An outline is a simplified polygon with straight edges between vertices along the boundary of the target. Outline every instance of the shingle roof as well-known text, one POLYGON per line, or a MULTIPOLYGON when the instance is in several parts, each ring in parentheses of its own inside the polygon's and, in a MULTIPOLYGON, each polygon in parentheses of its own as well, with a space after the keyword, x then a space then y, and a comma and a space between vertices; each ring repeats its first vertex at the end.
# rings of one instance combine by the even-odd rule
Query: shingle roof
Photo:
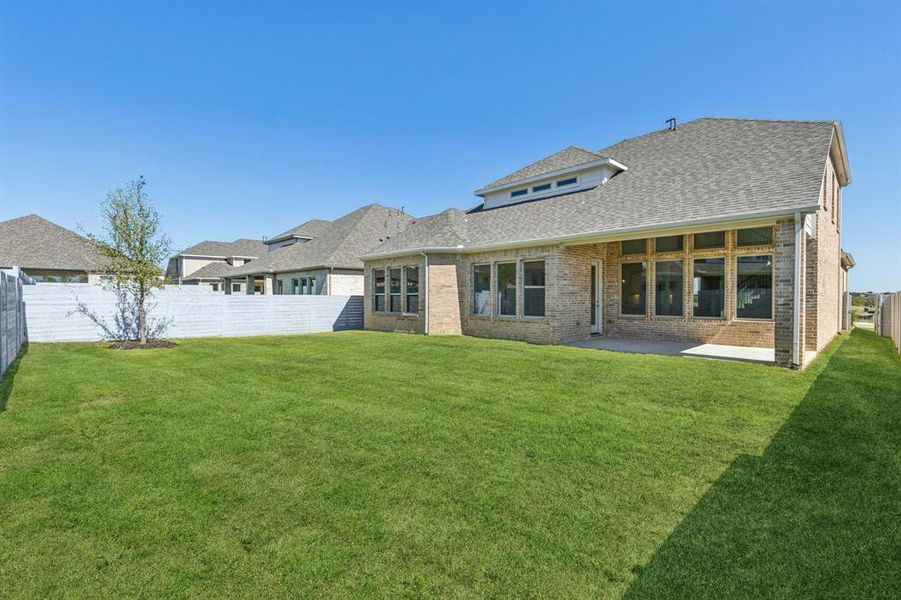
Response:
POLYGON ((233 257, 231 256, 248 257, 258 257, 267 253, 267 248, 265 244, 259 240, 242 238, 231 242, 214 241, 206 240, 192 246, 178 253, 182 255, 210 256, 233 257))
POLYGON ((414 218, 398 210, 372 204, 356 210, 332 222, 315 238, 310 241, 278 249, 229 272, 236 277, 260 273, 273 273, 294 271, 322 267, 360 269, 364 266, 358 257, 403 230, 414 218))
POLYGON ((524 167, 483 187, 486 188, 494 187, 519 180, 533 177, 605 158, 604 155, 576 146, 571 146, 524 167))
MULTIPOLYGON (((661 130, 623 141, 597 152, 627 165, 628 169, 595 188, 550 198, 490 209, 476 208, 465 215, 465 246, 469 248, 516 243, 537 243, 582 235, 612 235, 622 231, 659 228, 705 220, 737 219, 752 213, 787 212, 816 205, 834 130, 834 122, 769 121, 703 118, 680 125, 675 131, 661 130)), ((441 240, 454 238, 462 225, 437 227, 438 222, 424 219, 368 254, 375 256, 444 247, 441 240)))
POLYGON ((267 239, 265 243, 269 244, 280 240, 296 236, 299 237, 314 238, 321 234, 331 223, 330 221, 318 219, 313 219, 279 234, 267 239))
POLYGON ((16 266, 26 269, 51 269, 85 271, 94 271, 101 268, 105 262, 103 255, 97 250, 89 240, 67 229, 53 223, 35 214, 0 222, 0 267, 6 268, 16 266))
POLYGON ((237 268, 223 261, 217 261, 206 265, 193 272, 189 276, 183 277, 184 281, 190 281, 206 279, 220 279, 230 273, 235 272, 237 268))

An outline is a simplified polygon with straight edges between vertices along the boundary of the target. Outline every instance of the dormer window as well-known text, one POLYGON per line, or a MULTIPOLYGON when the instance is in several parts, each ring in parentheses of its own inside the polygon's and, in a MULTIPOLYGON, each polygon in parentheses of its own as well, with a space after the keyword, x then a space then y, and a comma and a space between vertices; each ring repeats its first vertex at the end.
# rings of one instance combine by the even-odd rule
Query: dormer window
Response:
POLYGON ((476 194, 484 198, 484 208, 489 209, 529 201, 543 199, 586 191, 602 185, 616 174, 625 171, 626 167, 612 159, 587 150, 575 147, 571 147, 505 177, 477 191, 476 194), (563 168, 553 168, 562 163, 563 168))

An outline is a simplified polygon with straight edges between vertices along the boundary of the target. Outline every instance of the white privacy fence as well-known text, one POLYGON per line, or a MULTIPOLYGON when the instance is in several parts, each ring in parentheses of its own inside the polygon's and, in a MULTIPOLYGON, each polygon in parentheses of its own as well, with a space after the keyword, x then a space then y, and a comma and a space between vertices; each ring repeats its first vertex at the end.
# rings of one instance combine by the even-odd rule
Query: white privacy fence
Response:
POLYGON ((896 348, 901 352, 901 292, 890 294, 884 294, 877 296, 877 301, 874 325, 874 330, 880 335, 891 338, 896 348))
POLYGON ((17 357, 26 340, 24 306, 22 298, 22 292, 23 286, 21 278, 16 275, 0 271, 0 379, 9 366, 17 357))
MULTIPOLYGON (((150 319, 169 323, 161 335, 169 338, 295 334, 363 328, 363 301, 361 296, 300 296, 223 294, 201 286, 173 286, 153 291, 150 319)), ((23 287, 29 341, 95 341, 104 339, 102 328, 79 308, 79 304, 108 323, 112 323, 118 310, 116 293, 99 285, 73 284, 37 284, 23 287)))

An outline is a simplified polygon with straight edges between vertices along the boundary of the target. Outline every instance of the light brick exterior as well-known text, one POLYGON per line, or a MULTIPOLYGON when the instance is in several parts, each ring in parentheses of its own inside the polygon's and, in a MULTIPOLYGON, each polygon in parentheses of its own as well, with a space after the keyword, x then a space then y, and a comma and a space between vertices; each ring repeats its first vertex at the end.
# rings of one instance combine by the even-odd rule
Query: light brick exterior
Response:
MULTIPOLYGON (((598 264, 602 267, 601 316, 602 334, 608 336, 774 348, 776 365, 792 366, 794 285, 801 285, 799 364, 804 363, 804 350, 819 351, 841 330, 840 198, 832 199, 833 171, 830 163, 821 195, 821 208, 814 216, 817 234, 813 239, 803 233, 801 280, 795 283, 795 222, 792 217, 771 223, 774 228, 773 245, 738 247, 736 228, 726 230, 724 248, 694 250, 692 232, 685 232, 681 252, 656 253, 654 238, 648 238, 646 253, 622 257, 620 241, 570 246, 554 245, 474 253, 428 255, 428 298, 420 296, 420 311, 413 316, 373 311, 372 269, 413 265, 421 267, 420 284, 424 285, 425 258, 418 254, 394 259, 365 261, 365 325, 366 329, 440 334, 465 335, 519 340, 536 343, 564 343, 588 339, 591 335, 591 265, 598 264), (769 255, 773 257, 773 310, 771 319, 741 319, 736 316, 737 257, 744 255, 769 255), (724 315, 721 319, 693 317, 693 259, 715 257, 725 258, 724 315), (664 260, 682 260, 683 273, 683 314, 679 316, 655 316, 655 263, 664 260), (621 314, 621 267, 624 262, 646 261, 646 311, 644 315, 621 314), (523 317, 522 261, 545 260, 545 317, 523 317), (496 264, 514 261, 517 265, 517 316, 499 316, 496 309, 497 291, 496 264), (473 315, 473 265, 491 264, 490 316, 473 315), (428 302, 428 324, 424 316, 428 302)), ((746 226, 762 226, 759 221, 746 226)))

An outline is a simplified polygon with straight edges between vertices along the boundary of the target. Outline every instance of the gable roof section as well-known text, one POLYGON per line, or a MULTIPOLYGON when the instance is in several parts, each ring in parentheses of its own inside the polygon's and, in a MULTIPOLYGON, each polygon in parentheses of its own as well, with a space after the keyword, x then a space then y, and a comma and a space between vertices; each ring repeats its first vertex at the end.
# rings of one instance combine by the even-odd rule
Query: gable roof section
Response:
POLYGON ((223 261, 216 261, 208 264, 193 272, 188 276, 183 278, 184 281, 192 281, 212 279, 220 279, 229 273, 234 271, 239 267, 235 267, 223 261))
POLYGON ((493 188, 520 180, 534 177, 606 158, 604 155, 576 146, 571 146, 548 156, 484 186, 483 189, 493 188))
POLYGON ((331 223, 330 221, 318 219, 313 219, 281 233, 263 242, 268 245, 279 241, 294 237, 299 237, 313 239, 322 233, 331 223))
POLYGON ((177 254, 180 255, 207 256, 216 257, 246 257, 255 258, 267 253, 267 247, 260 240, 242 238, 231 242, 227 242, 206 240, 192 246, 177 254))
MULTIPOLYGON (((620 142, 597 152, 630 166, 603 185, 591 189, 545 199, 490 209, 477 208, 466 214, 467 249, 581 241, 616 235, 638 237, 645 231, 792 213, 796 210, 813 210, 818 204, 819 190, 836 129, 835 123, 826 121, 771 121, 703 118, 680 125, 675 131, 661 130, 620 142)), ((368 257, 395 255, 428 249, 456 250, 420 238, 421 229, 410 228, 370 253, 368 257)))
POLYGON ((105 262, 104 257, 88 239, 49 221, 35 214, 0 222, 0 267, 6 268, 16 266, 26 269, 43 269, 85 271, 94 271, 100 269, 105 262))
POLYGON ((230 276, 243 276, 261 273, 278 273, 323 268, 363 269, 363 263, 358 257, 405 229, 414 220, 411 216, 398 210, 372 204, 356 210, 332 222, 315 238, 307 242, 280 248, 229 272, 230 276))

